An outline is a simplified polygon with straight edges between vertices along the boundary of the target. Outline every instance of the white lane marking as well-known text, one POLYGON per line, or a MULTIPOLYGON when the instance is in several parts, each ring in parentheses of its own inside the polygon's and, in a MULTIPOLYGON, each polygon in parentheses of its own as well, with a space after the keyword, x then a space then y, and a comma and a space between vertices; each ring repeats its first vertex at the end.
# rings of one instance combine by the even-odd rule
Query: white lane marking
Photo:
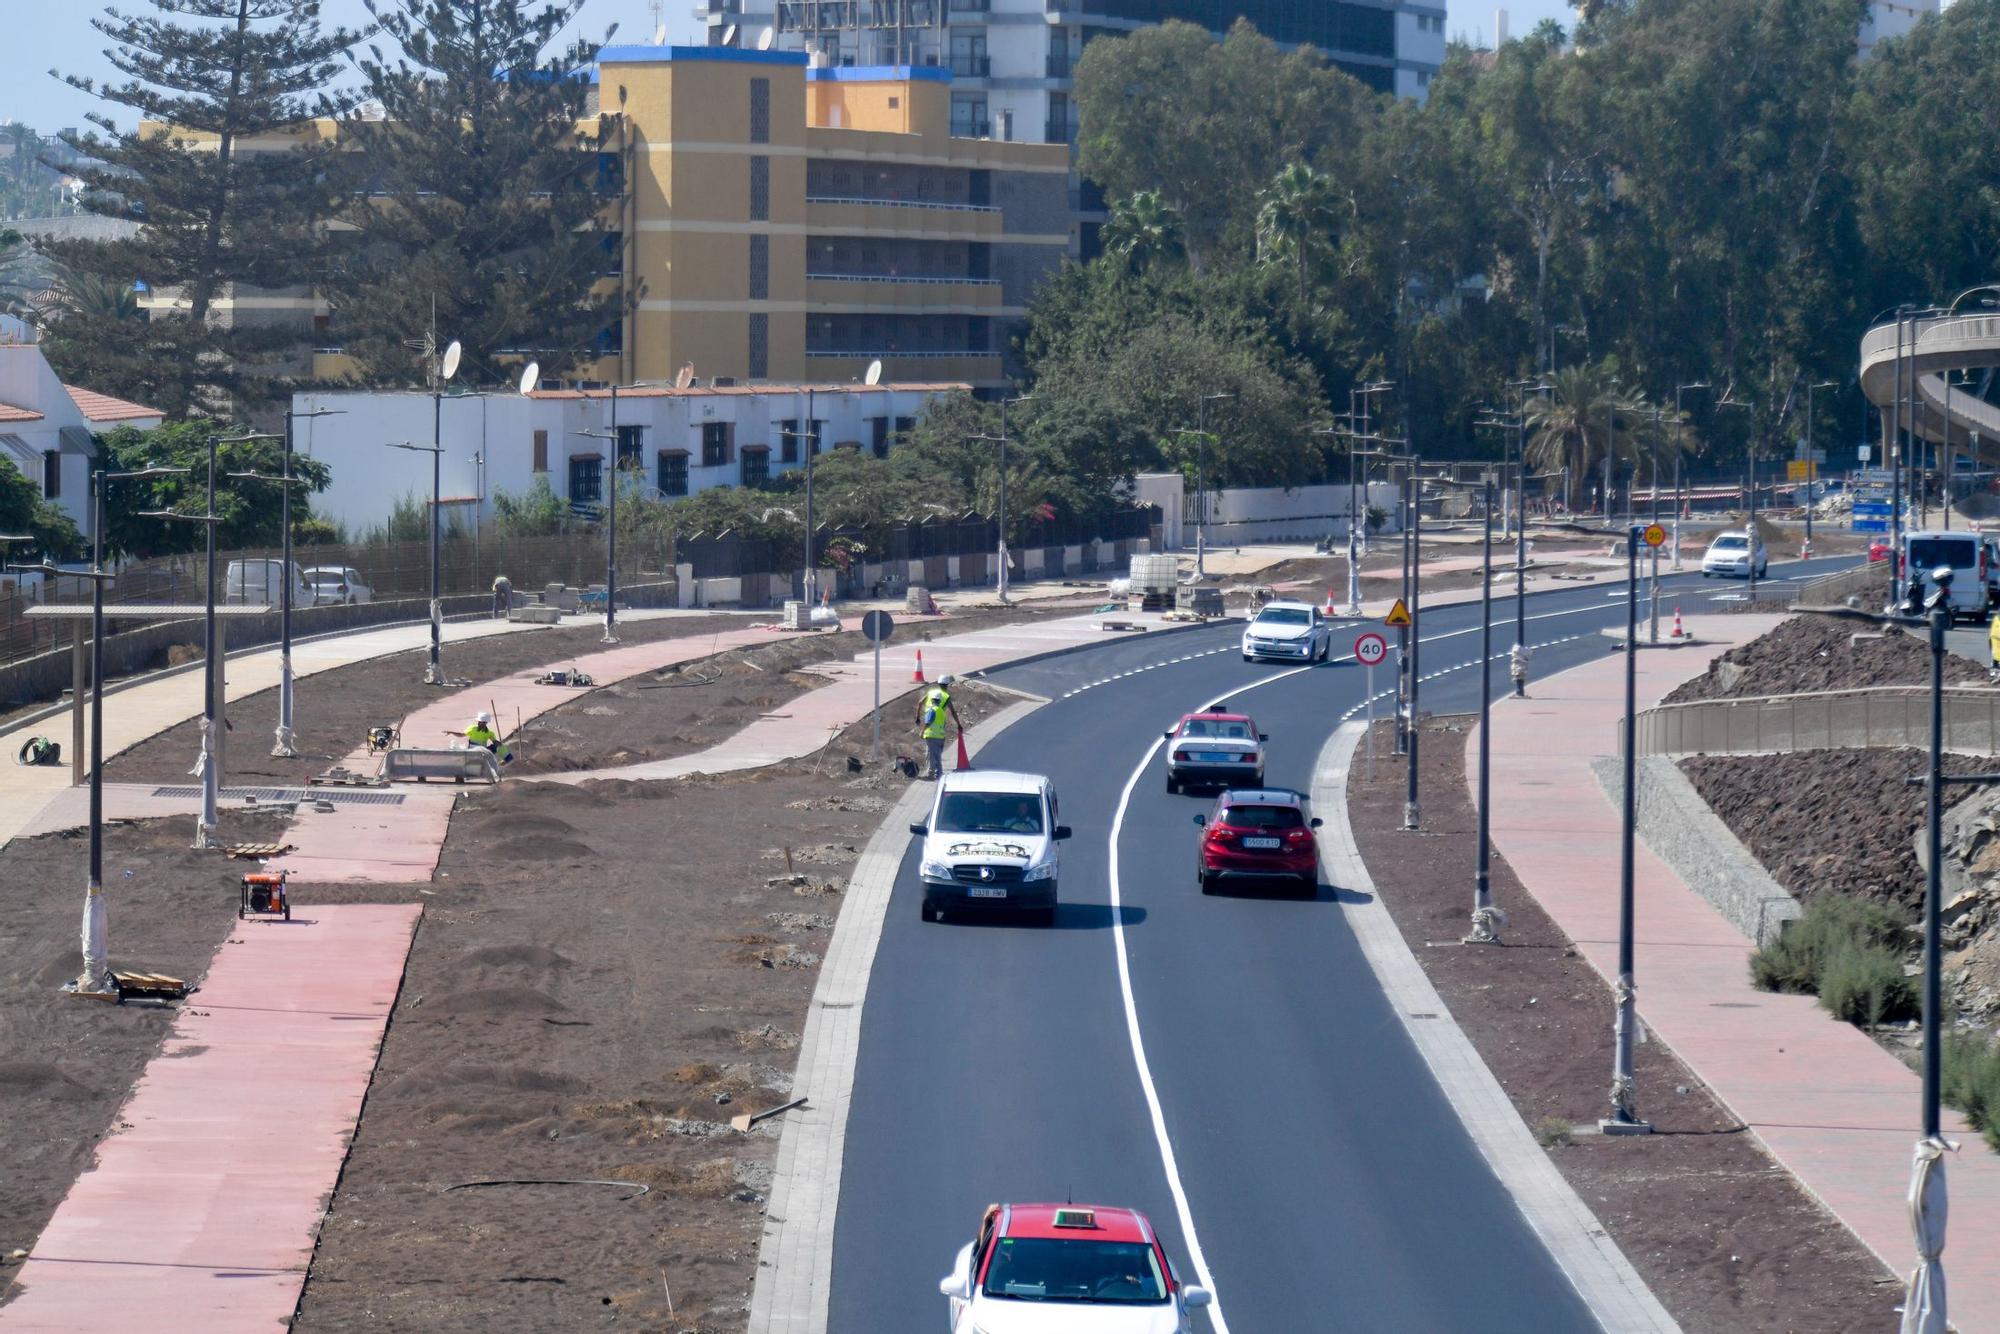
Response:
POLYGON ((1163 739, 1153 740, 1123 789, 1110 829, 1108 879, 1114 943, 1129 1041, 1167 1180, 1195 1275, 1214 1297, 1207 1313, 1214 1334, 1229 1334, 1221 1299, 1201 1246, 1147 1056, 1138 1018, 1123 924, 1119 855, 1120 834, 1132 794, 1162 745, 1163 739))

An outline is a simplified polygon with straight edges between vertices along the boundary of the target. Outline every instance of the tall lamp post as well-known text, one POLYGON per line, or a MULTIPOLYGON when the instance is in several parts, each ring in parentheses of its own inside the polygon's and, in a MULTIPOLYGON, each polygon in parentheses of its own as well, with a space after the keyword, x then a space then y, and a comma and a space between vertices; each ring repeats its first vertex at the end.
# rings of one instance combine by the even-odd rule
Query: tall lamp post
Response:
POLYGON ((1206 527, 1208 511, 1208 496, 1205 471, 1208 436, 1208 405, 1212 402, 1235 399, 1235 392, 1221 392, 1200 396, 1198 406, 1197 510, 1196 579, 1205 578, 1206 527))
MULTIPOLYGON (((1531 652, 1526 640, 1525 582, 1528 571, 1528 546, 1526 532, 1525 483, 1529 479, 1526 473, 1526 401, 1529 394, 1539 395, 1553 391, 1554 385, 1542 380, 1524 379, 1508 385, 1517 390, 1515 467, 1517 518, 1515 541, 1515 639, 1510 655, 1510 678, 1516 698, 1524 698, 1531 652)), ((1567 468, 1562 471, 1567 491, 1567 468)))
POLYGON ((296 421, 346 414, 341 410, 317 408, 303 413, 288 410, 284 415, 283 447, 280 478, 275 479, 281 486, 281 517, 284 575, 281 599, 281 621, 279 715, 271 754, 275 757, 295 758, 294 677, 291 653, 292 644, 293 583, 291 575, 293 565, 291 509, 291 488, 295 481, 291 469, 296 421))
MULTIPOLYGON (((1747 528, 1749 544, 1748 571, 1748 601, 1755 603, 1758 569, 1758 554, 1761 544, 1756 525, 1756 460, 1757 444, 1754 420, 1746 447, 1746 455, 1748 463, 1747 510, 1747 528)), ((1733 408, 1754 412, 1754 403, 1736 399, 1726 394, 1716 405, 1716 409, 1733 408)))
POLYGON ((1500 944, 1498 929, 1505 921, 1504 914, 1493 905, 1490 887, 1490 734, 1491 706, 1492 608, 1491 596, 1494 483, 1494 473, 1489 469, 1483 476, 1484 517, 1482 537, 1482 555, 1480 681, 1480 718, 1478 784, 1478 828, 1474 902, 1469 933, 1462 940, 1468 944, 1500 944))
POLYGON ((1682 405, 1682 395, 1689 390, 1706 390, 1712 387, 1707 381, 1676 383, 1674 412, 1675 510, 1672 523, 1672 568, 1677 573, 1681 568, 1680 532, 1683 508, 1682 491, 1683 461, 1684 457, 1683 432, 1685 422, 1682 405))
POLYGON ((1625 713, 1622 722, 1623 785, 1620 858, 1619 939, 1618 973, 1615 984, 1614 1059, 1610 1116, 1599 1122, 1604 1134, 1649 1134, 1652 1125, 1638 1118, 1634 1110, 1633 1047, 1636 1025, 1636 999, 1634 945, 1634 850, 1636 811, 1636 675, 1638 548, 1643 536, 1637 525, 1626 526, 1628 564, 1624 688, 1625 713))
POLYGON ((1000 429, 998 437, 982 433, 967 439, 985 443, 997 443, 999 448, 998 471, 997 561, 997 599, 1002 606, 1009 603, 1010 552, 1007 538, 1008 512, 1008 434, 1007 407, 1033 401, 1034 394, 1000 398, 1000 429))
POLYGON ((442 619, 440 530, 441 526, 441 409, 448 385, 457 372, 462 358, 461 344, 454 339, 431 367, 431 393, 434 409, 432 442, 428 445, 406 442, 390 442, 388 447, 432 454, 433 492, 429 518, 429 593, 430 631, 428 659, 423 679, 425 685, 440 686, 448 684, 441 665, 442 619))

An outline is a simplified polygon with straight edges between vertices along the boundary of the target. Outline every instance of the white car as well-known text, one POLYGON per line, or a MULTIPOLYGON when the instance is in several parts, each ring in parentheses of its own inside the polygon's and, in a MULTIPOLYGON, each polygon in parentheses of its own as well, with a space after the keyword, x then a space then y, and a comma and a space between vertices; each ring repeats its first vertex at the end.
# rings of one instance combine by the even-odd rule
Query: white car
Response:
POLYGON ((374 593, 356 569, 349 567, 313 567, 304 572, 305 581, 312 591, 312 605, 352 605, 372 602, 374 593))
MULTIPOLYGON (((1703 577, 1750 577, 1750 558, 1751 537, 1746 531, 1724 532, 1712 540, 1704 553, 1701 566, 1703 577)), ((1756 577, 1766 577, 1768 566, 1768 549, 1760 538, 1756 543, 1756 577)))
POLYGON ((1210 1306, 1211 1294, 1200 1286, 1179 1282, 1146 1216, 1133 1209, 1069 1204, 990 1205, 983 1218, 977 1238, 959 1250, 951 1274, 940 1281, 940 1292, 948 1298, 951 1334, 1190 1334, 1190 1312, 1210 1306))
POLYGON ((1043 924, 1054 924, 1058 906, 1058 842, 1071 836, 1068 828, 1057 823, 1058 805, 1053 784, 1046 776, 995 770, 966 770, 945 774, 938 782, 932 810, 927 822, 910 825, 911 832, 923 840, 920 861, 923 920, 943 921, 948 908, 988 908, 1031 911, 1043 924))
POLYGON ((1326 659, 1330 653, 1331 627, 1316 607, 1308 603, 1275 601, 1266 604, 1248 624, 1242 634, 1241 651, 1244 662, 1265 659, 1309 662, 1326 659))

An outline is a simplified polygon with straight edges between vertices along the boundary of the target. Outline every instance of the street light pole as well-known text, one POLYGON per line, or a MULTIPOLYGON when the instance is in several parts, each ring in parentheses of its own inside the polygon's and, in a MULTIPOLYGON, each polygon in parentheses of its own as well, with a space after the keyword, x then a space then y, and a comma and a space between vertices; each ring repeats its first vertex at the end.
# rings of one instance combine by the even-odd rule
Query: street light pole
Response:
POLYGON ((216 538, 215 491, 218 439, 212 432, 207 439, 207 464, 205 542, 204 712, 201 734, 201 751, 198 766, 202 782, 202 805, 195 848, 218 847, 220 765, 215 750, 221 718, 218 697, 219 674, 216 662, 216 591, 215 586, 216 538))
POLYGON ((1636 998, 1634 952, 1634 850, 1636 811, 1636 709, 1637 547, 1641 540, 1639 528, 1627 526, 1628 567, 1624 689, 1625 710, 1622 725, 1623 781, 1620 862, 1619 939, 1618 973, 1614 990, 1616 1004, 1614 1027, 1615 1047, 1610 1116, 1599 1123, 1604 1134, 1649 1134, 1651 1125, 1638 1118, 1634 1110, 1633 1047, 1636 1025, 1636 998))
POLYGON ((1407 609, 1410 620, 1408 630, 1408 725, 1405 830, 1417 830, 1420 821, 1418 760, 1419 744, 1420 641, 1418 613, 1419 609, 1421 517, 1421 482, 1418 475, 1413 450, 1409 481, 1410 502, 1411 558, 1407 609))
POLYGON ((614 382, 609 389, 609 443, 610 464, 607 483, 607 548, 606 603, 602 643, 616 644, 615 609, 617 581, 617 549, 616 536, 618 489, 618 477, 622 456, 618 419, 618 400, 619 386, 614 382))
POLYGON ((1706 390, 1711 387, 1708 382, 1676 383, 1674 416, 1675 432, 1675 507, 1672 530, 1672 567, 1675 572, 1681 571, 1680 531, 1684 506, 1682 495, 1682 475, 1684 451, 1683 438, 1684 421, 1682 399, 1684 391, 1692 389, 1706 390))
POLYGON ((1007 494, 1008 484, 1008 449, 1009 439, 1007 415, 1009 405, 1032 401, 1034 394, 1000 398, 999 471, 999 512, 996 525, 998 556, 997 591, 998 601, 1003 605, 1009 604, 1010 556, 1007 531, 1009 514, 1007 494))
POLYGON ((1504 923, 1504 916, 1493 904, 1490 889, 1490 751, 1492 624, 1491 580, 1492 576, 1492 513, 1494 497, 1493 475, 1490 470, 1485 474, 1483 489, 1484 506, 1481 605, 1479 768, 1477 777, 1478 821, 1475 892, 1470 931, 1462 940, 1468 944, 1500 944, 1497 927, 1504 923))
POLYGON ((294 446, 295 420, 345 414, 339 410, 316 409, 306 413, 286 411, 281 468, 281 516, 284 574, 281 604, 281 623, 279 713, 271 755, 275 757, 295 758, 294 675, 291 655, 293 599, 291 574, 293 565, 291 510, 291 464, 294 446))
POLYGON ((1237 397, 1232 391, 1199 396, 1198 406, 1197 511, 1197 542, 1195 575, 1197 579, 1205 578, 1206 527, 1208 511, 1208 499, 1205 470, 1208 435, 1208 403, 1237 397))

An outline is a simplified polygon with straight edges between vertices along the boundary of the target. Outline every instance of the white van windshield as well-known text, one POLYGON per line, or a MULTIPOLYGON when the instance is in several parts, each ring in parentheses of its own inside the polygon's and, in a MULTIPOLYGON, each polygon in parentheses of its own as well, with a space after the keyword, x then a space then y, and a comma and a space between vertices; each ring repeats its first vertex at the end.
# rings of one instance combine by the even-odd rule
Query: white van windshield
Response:
POLYGON ((1033 793, 948 792, 942 797, 935 828, 939 833, 1043 834, 1044 826, 1040 796, 1033 793))

